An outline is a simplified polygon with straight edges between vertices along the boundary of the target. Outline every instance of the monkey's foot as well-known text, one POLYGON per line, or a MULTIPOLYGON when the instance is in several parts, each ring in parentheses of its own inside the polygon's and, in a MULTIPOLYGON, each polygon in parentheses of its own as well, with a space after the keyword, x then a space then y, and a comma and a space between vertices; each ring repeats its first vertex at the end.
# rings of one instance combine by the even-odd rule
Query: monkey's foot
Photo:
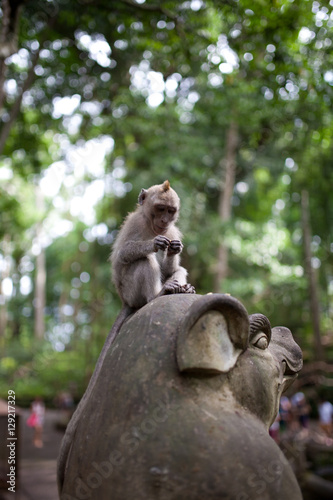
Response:
POLYGON ((180 284, 177 280, 173 280, 165 283, 159 295, 177 294, 180 293, 188 293, 192 294, 196 293, 194 287, 190 284, 180 285, 180 284))
POLYGON ((180 293, 195 294, 196 292, 195 287, 188 283, 182 286, 182 292, 180 293))

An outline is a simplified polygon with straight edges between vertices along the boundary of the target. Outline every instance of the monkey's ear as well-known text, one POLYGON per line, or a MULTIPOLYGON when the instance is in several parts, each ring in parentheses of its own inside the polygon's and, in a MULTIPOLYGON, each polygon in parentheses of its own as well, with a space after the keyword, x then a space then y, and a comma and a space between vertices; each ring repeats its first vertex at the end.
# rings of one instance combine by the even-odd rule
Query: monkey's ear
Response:
POLYGON ((168 191, 170 188, 170 184, 168 180, 165 180, 163 184, 162 185, 162 190, 164 191, 168 191))
POLYGON ((205 375, 210 375, 226 373, 234 367, 240 354, 246 350, 248 343, 249 321, 247 312, 242 304, 231 296, 220 294, 211 294, 202 297, 195 301, 186 313, 184 318, 179 328, 179 333, 177 341, 177 363, 181 372, 205 375))
POLYGON ((142 188, 138 198, 138 203, 141 205, 143 205, 143 203, 146 197, 148 191, 146 189, 142 188))

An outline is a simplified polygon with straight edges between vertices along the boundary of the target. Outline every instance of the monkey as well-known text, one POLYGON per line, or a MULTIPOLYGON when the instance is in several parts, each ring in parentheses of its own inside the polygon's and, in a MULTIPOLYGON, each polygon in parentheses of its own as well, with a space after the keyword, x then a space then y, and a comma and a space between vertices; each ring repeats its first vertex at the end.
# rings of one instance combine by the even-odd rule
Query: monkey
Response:
POLYGON ((174 293, 194 293, 194 288, 186 282, 187 272, 180 264, 180 254, 183 248, 181 241, 181 233, 175 224, 179 218, 180 199, 167 180, 161 185, 156 185, 140 191, 136 210, 127 216, 114 244, 111 256, 113 281, 124 306, 128 306, 134 309, 140 308, 157 296, 174 293))
POLYGON ((87 389, 69 423, 61 445, 57 468, 58 489, 61 496, 67 460, 79 421, 90 396, 103 364, 106 355, 126 319, 137 310, 158 296, 177 293, 195 293, 194 287, 187 282, 187 271, 180 264, 180 254, 183 249, 180 232, 175 224, 179 218, 180 200, 167 179, 162 185, 154 185, 147 189, 142 189, 138 198, 138 204, 136 210, 127 216, 116 238, 110 258, 112 265, 112 275, 114 284, 122 302, 123 307, 109 333, 96 364, 95 370, 88 385, 87 389))

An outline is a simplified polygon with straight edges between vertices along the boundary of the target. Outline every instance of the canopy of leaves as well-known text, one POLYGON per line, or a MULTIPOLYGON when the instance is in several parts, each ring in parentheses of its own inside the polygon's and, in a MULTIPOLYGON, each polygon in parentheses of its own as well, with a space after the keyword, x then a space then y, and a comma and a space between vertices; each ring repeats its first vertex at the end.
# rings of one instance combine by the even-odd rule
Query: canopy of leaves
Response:
MULTIPOLYGON (((263 312, 274 324, 288 325, 303 348, 305 357, 311 359, 312 329, 303 254, 300 199, 302 190, 309 191, 312 234, 312 265, 318 277, 322 337, 327 346, 327 354, 332 357, 333 335, 332 301, 333 289, 333 212, 331 190, 333 179, 333 101, 333 2, 305 0, 231 0, 225 1, 93 0, 25 0, 19 15, 17 46, 11 55, 0 60, 2 93, 0 91, 0 254, 3 357, 0 369, 14 385, 26 375, 20 386, 22 394, 42 393, 48 397, 73 381, 78 397, 97 359, 99 350, 121 305, 110 280, 109 253, 121 221, 135 206, 140 189, 169 179, 182 201, 180 222, 185 244, 182 260, 198 293, 212 292, 216 265, 217 247, 222 240, 229 249, 229 275, 221 291, 233 294, 244 303, 250 313, 263 312), (224 165, 227 132, 232 122, 237 123, 240 137, 231 221, 222 224, 218 216, 218 203, 224 187, 224 165), (37 258, 41 248, 45 248, 47 277, 45 343, 33 354, 34 282, 37 258), (43 208, 34 207, 38 189, 43 195, 43 208)), ((4 20, 5 10, 0 10, 0 19, 4 20)))

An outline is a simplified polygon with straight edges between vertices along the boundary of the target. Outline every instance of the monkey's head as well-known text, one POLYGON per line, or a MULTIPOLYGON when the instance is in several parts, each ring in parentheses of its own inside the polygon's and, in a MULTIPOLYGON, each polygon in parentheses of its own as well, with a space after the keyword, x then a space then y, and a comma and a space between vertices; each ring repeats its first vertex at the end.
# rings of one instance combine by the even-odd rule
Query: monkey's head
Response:
POLYGON ((139 195, 138 202, 142 209, 143 214, 154 234, 165 234, 170 226, 176 222, 179 216, 180 200, 176 192, 172 189, 168 180, 165 180, 163 184, 151 186, 149 189, 142 189, 139 195))

